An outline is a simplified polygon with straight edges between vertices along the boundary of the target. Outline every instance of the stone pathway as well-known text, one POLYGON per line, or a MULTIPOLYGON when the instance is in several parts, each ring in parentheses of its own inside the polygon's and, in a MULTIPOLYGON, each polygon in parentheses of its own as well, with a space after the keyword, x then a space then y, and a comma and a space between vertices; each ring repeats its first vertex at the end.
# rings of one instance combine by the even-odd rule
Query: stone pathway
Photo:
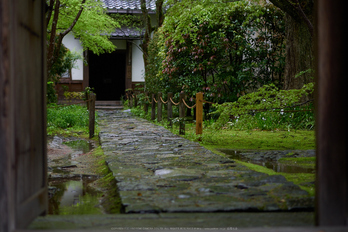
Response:
POLYGON ((311 211, 314 207, 314 199, 308 196, 307 192, 290 182, 280 175, 269 175, 252 171, 244 166, 234 163, 234 161, 215 154, 196 143, 173 134, 165 128, 155 125, 143 119, 133 117, 128 113, 121 111, 98 111, 101 144, 105 154, 108 165, 118 183, 119 192, 125 213, 213 212, 248 211, 311 211))

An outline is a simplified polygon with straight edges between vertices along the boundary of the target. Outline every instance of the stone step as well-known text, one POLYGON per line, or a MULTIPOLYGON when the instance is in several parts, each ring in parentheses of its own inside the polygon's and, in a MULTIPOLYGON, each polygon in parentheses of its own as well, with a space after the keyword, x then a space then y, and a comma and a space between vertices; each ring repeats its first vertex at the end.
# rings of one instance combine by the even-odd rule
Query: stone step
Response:
POLYGON ((122 106, 122 101, 119 100, 115 101, 101 101, 97 100, 95 104, 97 106, 122 106))

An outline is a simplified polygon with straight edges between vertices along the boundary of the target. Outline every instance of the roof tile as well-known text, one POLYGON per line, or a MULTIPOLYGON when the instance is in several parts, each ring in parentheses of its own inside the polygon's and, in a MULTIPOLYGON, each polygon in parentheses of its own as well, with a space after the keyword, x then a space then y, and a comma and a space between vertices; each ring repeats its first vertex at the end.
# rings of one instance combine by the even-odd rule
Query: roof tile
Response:
MULTIPOLYGON (((102 0, 107 8, 110 10, 141 10, 141 7, 140 0, 102 0)), ((147 4, 147 8, 154 11, 156 8, 156 4, 155 0, 146 0, 147 4)))

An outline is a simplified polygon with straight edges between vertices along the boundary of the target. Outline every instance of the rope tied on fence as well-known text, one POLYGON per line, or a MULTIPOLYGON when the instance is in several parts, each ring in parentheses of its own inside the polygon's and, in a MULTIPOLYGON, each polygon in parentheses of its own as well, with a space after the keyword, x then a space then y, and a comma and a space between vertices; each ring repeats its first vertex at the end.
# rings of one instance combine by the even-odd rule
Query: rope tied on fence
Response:
POLYGON ((144 96, 146 97, 144 98, 148 100, 148 103, 151 103, 151 101, 149 97, 148 96, 144 96))
POLYGON ((175 103, 172 99, 171 97, 169 100, 173 103, 171 104, 173 104, 177 106, 181 103, 175 103))
POLYGON ((183 101, 183 102, 187 108, 192 109, 196 107, 196 104, 195 104, 192 106, 191 107, 189 106, 188 105, 185 101, 186 100, 182 99, 183 101))
POLYGON ((214 104, 215 104, 215 103, 204 100, 203 99, 203 103, 214 104))
POLYGON ((166 101, 165 102, 161 96, 160 99, 161 100, 163 104, 167 104, 168 102, 168 100, 166 101))

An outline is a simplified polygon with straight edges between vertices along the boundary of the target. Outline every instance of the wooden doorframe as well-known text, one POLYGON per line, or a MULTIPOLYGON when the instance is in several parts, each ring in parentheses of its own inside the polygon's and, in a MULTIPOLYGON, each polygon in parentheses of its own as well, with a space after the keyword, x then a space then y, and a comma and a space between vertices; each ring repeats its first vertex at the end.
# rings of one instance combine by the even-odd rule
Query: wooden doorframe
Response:
POLYGON ((322 226, 348 226, 348 129, 347 116, 345 110, 348 106, 347 95, 347 89, 348 81, 346 63, 346 57, 348 53, 348 36, 343 28, 347 28, 348 24, 348 18, 345 16, 348 9, 348 3, 344 1, 317 0, 317 26, 317 62, 316 117, 317 164, 316 173, 316 224, 322 226))

